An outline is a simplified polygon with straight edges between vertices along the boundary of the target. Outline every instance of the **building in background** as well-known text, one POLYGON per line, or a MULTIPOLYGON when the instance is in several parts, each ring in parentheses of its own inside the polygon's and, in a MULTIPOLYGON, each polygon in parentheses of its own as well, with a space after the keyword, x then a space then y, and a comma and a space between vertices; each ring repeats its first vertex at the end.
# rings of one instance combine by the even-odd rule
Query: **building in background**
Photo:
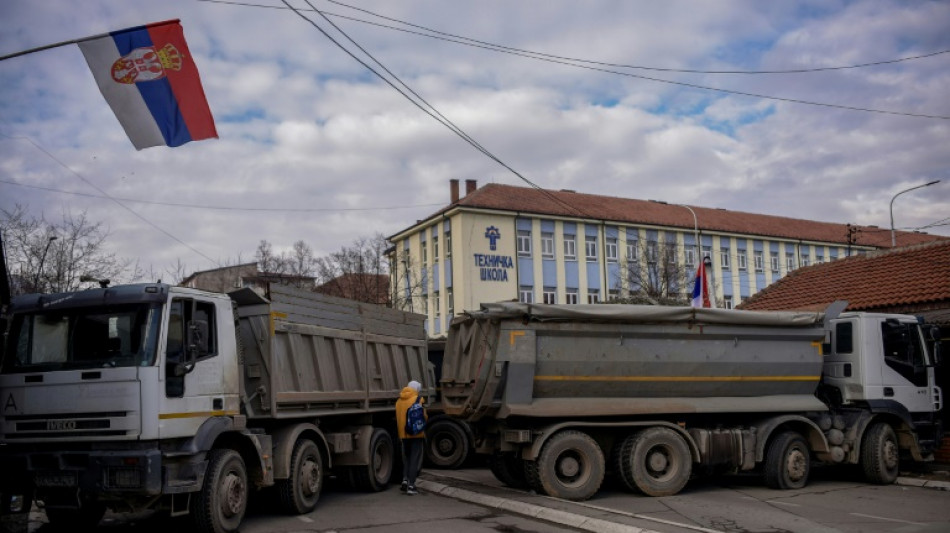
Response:
POLYGON ((286 274, 259 272, 257 262, 252 262, 195 272, 183 280, 179 285, 185 287, 215 292, 225 293, 246 287, 261 292, 267 283, 276 283, 292 286, 306 290, 313 290, 315 286, 315 277, 299 276, 286 274))
MULTIPOLYGON (((710 257, 710 290, 718 307, 733 307, 799 267, 818 264, 891 246, 889 230, 870 226, 863 227, 660 202, 495 184, 477 188, 476 180, 466 180, 465 195, 460 197, 458 180, 450 180, 450 205, 388 238, 393 245, 389 252, 393 307, 428 315, 427 329, 431 338, 444 337, 451 317, 462 310, 477 310, 481 303, 517 300, 534 303, 573 304, 615 301, 687 304, 698 260, 710 257)), ((898 246, 942 239, 922 233, 898 232, 898 246)))

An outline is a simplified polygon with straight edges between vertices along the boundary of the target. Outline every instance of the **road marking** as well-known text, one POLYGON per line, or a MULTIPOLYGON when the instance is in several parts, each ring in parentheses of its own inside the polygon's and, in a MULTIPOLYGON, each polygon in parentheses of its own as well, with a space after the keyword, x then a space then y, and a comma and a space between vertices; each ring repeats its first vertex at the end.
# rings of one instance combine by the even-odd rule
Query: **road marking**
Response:
POLYGON ((865 514, 859 513, 849 513, 853 516, 876 519, 886 521, 895 522, 908 524, 922 526, 928 525, 929 524, 903 520, 883 517, 865 514))

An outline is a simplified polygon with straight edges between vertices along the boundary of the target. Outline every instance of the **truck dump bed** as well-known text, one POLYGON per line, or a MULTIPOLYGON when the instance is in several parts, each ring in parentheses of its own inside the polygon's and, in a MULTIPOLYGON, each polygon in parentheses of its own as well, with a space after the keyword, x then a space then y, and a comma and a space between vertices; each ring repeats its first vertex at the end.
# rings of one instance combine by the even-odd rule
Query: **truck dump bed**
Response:
POLYGON ((827 409, 814 395, 822 370, 821 344, 825 339, 822 313, 758 312, 680 307, 617 305, 553 305, 502 303, 482 305, 482 311, 467 313, 455 319, 450 327, 442 371, 442 399, 446 413, 475 421, 484 417, 602 417, 652 414, 823 410, 827 409))
POLYGON ((435 391, 434 373, 428 365, 423 315, 403 312, 380 306, 298 290, 286 286, 271 285, 266 299, 247 288, 229 294, 237 306, 239 347, 242 356, 243 400, 248 418, 276 418, 315 417, 330 414, 355 414, 391 410, 402 388, 413 378, 423 383, 422 394, 431 394, 435 391))

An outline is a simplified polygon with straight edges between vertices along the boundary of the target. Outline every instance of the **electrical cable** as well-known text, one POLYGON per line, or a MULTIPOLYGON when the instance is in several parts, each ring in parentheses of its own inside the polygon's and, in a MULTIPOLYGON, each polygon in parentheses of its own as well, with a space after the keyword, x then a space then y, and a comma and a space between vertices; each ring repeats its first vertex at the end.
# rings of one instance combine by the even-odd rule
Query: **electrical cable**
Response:
MULTIPOLYGON (((669 80, 581 64, 573 60, 555 59, 559 56, 530 52, 523 52, 518 49, 505 47, 498 45, 483 46, 457 41, 451 41, 460 44, 477 47, 517 56, 594 71, 701 90, 797 104, 823 107, 854 111, 898 116, 944 120, 950 120, 950 116, 886 110, 811 101, 793 98, 773 96, 762 94, 714 87, 692 83, 669 80)), ((267 6, 244 3, 230 2, 222 0, 198 0, 200 1, 253 7, 272 8, 276 6, 267 6)), ((946 53, 950 51, 940 51, 928 55, 903 59, 908 60, 946 53)), ((310 20, 284 0, 289 9, 293 10, 304 19, 310 20)), ((311 6, 313 10, 328 18, 324 13, 311 6)), ((609 64, 589 61, 588 63, 605 65, 609 64)), ((876 62, 883 65, 888 62, 876 62)), ((337 15, 343 18, 353 18, 337 15)), ((366 22, 359 19, 353 19, 362 22, 366 22)), ((384 27, 389 26, 375 24, 384 27)))
POLYGON ((410 209, 424 207, 435 207, 445 205, 440 203, 402 206, 355 208, 269 208, 221 206, 152 201, 132 198, 115 197, 70 191, 34 185, 30 185, 8 180, 0 179, 0 183, 64 194, 95 198, 113 199, 125 202, 138 203, 152 205, 210 210, 254 212, 354 212, 410 209))
POLYGON ((217 265, 218 263, 203 253, 139 214, 127 206, 118 199, 112 196, 58 159, 51 153, 28 137, 24 136, 14 136, 2 135, 11 139, 24 139, 68 171, 112 201, 141 220, 190 250, 209 261, 213 264, 217 265))

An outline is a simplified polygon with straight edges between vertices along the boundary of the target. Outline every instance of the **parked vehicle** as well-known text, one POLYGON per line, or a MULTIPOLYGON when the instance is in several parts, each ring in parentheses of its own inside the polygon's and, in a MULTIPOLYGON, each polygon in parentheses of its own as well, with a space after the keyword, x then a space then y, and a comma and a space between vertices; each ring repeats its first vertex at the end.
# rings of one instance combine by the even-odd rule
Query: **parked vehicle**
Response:
POLYGON ((268 486, 285 512, 313 512, 329 472, 367 491, 380 491, 388 485, 396 464, 394 405, 400 391, 411 379, 423 383, 423 394, 434 394, 434 375, 427 360, 424 316, 271 284, 262 295, 248 288, 222 295, 162 284, 139 284, 61 294, 20 296, 12 301, 6 356, 0 368, 0 491, 8 502, 36 494, 52 524, 81 529, 97 524, 107 507, 126 512, 160 508, 174 515, 190 514, 201 531, 216 533, 238 531, 250 498, 268 486))
POLYGON ((897 477, 901 455, 920 462, 930 459, 943 431, 936 413, 942 408, 941 390, 934 384, 934 368, 939 362, 939 332, 908 315, 841 312, 847 303, 837 302, 823 313, 761 312, 657 306, 489 304, 455 319, 451 325, 441 378, 442 399, 446 412, 469 422, 474 430, 476 452, 489 456, 493 472, 500 481, 575 501, 593 497, 609 472, 630 489, 651 496, 669 496, 681 492, 694 472, 761 471, 768 486, 781 489, 801 488, 807 483, 812 462, 860 465, 869 482, 890 483, 897 477))
MULTIPOLYGON (((441 400, 440 390, 436 389, 435 393, 427 398, 427 409, 429 417, 426 433, 425 461, 428 466, 441 469, 456 469, 465 465, 473 454, 472 444, 474 436, 470 427, 465 421, 446 415, 441 400)), ((437 384, 442 371, 442 363, 444 355, 445 341, 428 339, 428 359, 434 370, 437 384)))

